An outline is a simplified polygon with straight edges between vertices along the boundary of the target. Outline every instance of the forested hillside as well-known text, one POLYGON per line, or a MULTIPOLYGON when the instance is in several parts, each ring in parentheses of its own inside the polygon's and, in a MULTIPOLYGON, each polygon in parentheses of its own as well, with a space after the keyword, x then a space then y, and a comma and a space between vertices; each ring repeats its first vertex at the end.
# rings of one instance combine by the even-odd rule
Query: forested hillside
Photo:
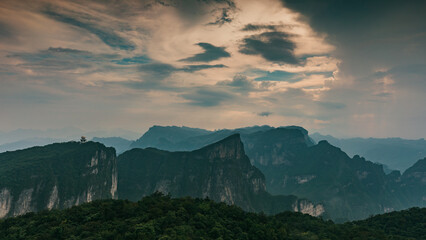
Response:
POLYGON ((124 200, 100 200, 63 210, 44 211, 39 213, 30 213, 26 215, 0 221, 0 239, 157 239, 272 239, 315 240, 319 239, 340 240, 364 240, 368 239, 383 240, 418 240, 425 239, 425 224, 426 210, 418 208, 378 216, 362 221, 343 224, 337 224, 299 213, 286 212, 273 216, 245 212, 237 207, 215 202, 208 200, 185 198, 173 199, 160 193, 156 193, 137 202, 132 202, 124 200))

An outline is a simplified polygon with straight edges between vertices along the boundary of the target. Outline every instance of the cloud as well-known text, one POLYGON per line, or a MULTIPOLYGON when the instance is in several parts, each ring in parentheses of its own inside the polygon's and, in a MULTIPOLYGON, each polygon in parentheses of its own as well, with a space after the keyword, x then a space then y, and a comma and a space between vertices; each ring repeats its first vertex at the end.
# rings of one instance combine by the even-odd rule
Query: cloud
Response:
POLYGON ((255 78, 256 81, 284 81, 293 83, 301 80, 300 76, 299 78, 295 73, 292 73, 284 71, 274 71, 270 72, 262 71, 257 71, 263 75, 263 76, 255 78))
POLYGON ((13 28, 8 25, 8 24, 1 22, 0 23, 0 41, 12 41, 10 40, 15 39, 15 36, 13 32, 13 28))
POLYGON ((162 80, 168 77, 175 72, 179 70, 173 66, 169 64, 161 63, 159 63, 155 62, 157 63, 153 63, 143 64, 139 66, 138 65, 138 70, 142 73, 144 74, 145 78, 147 81, 151 81, 162 80))
POLYGON ((152 61, 148 56, 142 55, 144 56, 138 56, 129 58, 125 58, 117 60, 112 60, 112 62, 113 62, 120 65, 131 65, 140 64, 144 64, 148 63, 152 61))
POLYGON ((244 26, 245 27, 240 30, 243 31, 253 31, 266 30, 277 31, 277 25, 273 25, 259 24, 248 24, 244 26))
POLYGON ((138 66, 138 70, 145 75, 147 80, 162 80, 170 76, 174 73, 179 72, 186 72, 191 73, 207 69, 216 68, 226 68, 226 66, 222 64, 210 65, 186 65, 180 68, 174 66, 169 64, 157 62, 153 62, 153 63, 142 64, 138 66))
POLYGON ((118 57, 118 55, 112 54, 94 54, 90 52, 67 48, 56 47, 51 47, 47 49, 39 51, 35 53, 16 53, 7 56, 10 58, 17 58, 22 60, 24 62, 19 65, 32 70, 38 71, 42 73, 46 71, 53 71, 57 72, 70 70, 81 69, 86 69, 94 67, 101 62, 107 62, 113 59, 118 57))
POLYGON ((250 80, 244 75, 238 74, 234 76, 232 80, 227 80, 218 82, 217 85, 220 86, 227 86, 231 87, 236 88, 243 91, 253 91, 257 87, 252 80, 250 80))
POLYGON ((222 25, 226 23, 231 23, 233 19, 232 18, 230 15, 230 11, 233 9, 227 8, 223 8, 222 10, 222 14, 218 17, 217 17, 216 21, 209 23, 209 25, 222 25))
POLYGON ((346 107, 346 105, 342 103, 334 102, 317 102, 318 105, 327 109, 342 109, 346 107))
POLYGON ((191 57, 183 59, 180 61, 193 62, 208 62, 216 60, 221 58, 230 57, 230 55, 227 51, 226 52, 224 47, 217 47, 211 44, 202 42, 197 44, 196 44, 204 49, 204 52, 202 53, 197 54, 191 57))
POLYGON ((178 69, 178 70, 186 72, 194 72, 207 69, 216 68, 226 68, 228 67, 222 64, 217 64, 215 65, 187 65, 180 69, 178 69))
POLYGON ((258 113, 258 116, 265 117, 269 117, 272 113, 273 112, 269 112, 265 111, 266 112, 262 112, 258 113))
POLYGON ((151 6, 155 4, 160 4, 164 6, 176 9, 181 17, 185 20, 187 24, 200 23, 207 19, 206 25, 216 25, 220 26, 226 23, 232 22, 232 18, 231 14, 236 8, 234 1, 230 0, 204 0, 200 1, 198 0, 164 0, 162 1, 155 1, 155 3, 150 3, 151 6))
POLYGON ((44 14, 58 21, 78 27, 87 31, 95 35, 106 44, 111 47, 123 50, 128 50, 130 51, 135 49, 135 45, 125 38, 124 38, 117 34, 114 30, 105 28, 91 22, 82 21, 71 16, 48 10, 44 12, 44 14))
POLYGON ((186 102, 190 105, 204 107, 214 107, 220 105, 225 101, 233 99, 234 97, 233 95, 225 91, 217 89, 206 87, 199 87, 201 88, 197 88, 191 92, 180 95, 183 98, 189 102, 186 102))
MULTIPOLYGON (((34 121, 27 121, 29 113, 43 112, 46 118, 40 117, 40 125, 60 124, 56 116, 61 116, 60 120, 68 123, 74 121, 84 127, 98 127, 100 117, 107 120, 102 122, 106 127, 121 123, 134 129, 143 129, 152 124, 183 124, 210 128, 239 126, 243 124, 269 124, 277 126, 284 124, 302 125, 308 128, 316 127, 315 122, 322 121, 322 126, 349 131, 342 113, 360 113, 377 112, 373 104, 383 104, 385 98, 396 98, 398 94, 385 87, 396 87, 401 81, 386 85, 379 79, 369 78, 375 82, 374 89, 359 85, 345 86, 346 93, 339 93, 336 89, 352 79, 337 78, 342 65, 331 43, 341 47, 332 34, 311 27, 299 13, 288 9, 278 0, 238 0, 234 1, 196 0, 138 0, 118 1, 86 0, 24 1, 8 1, 7 7, 11 9, 0 15, 0 20, 6 27, 0 27, 7 39, 12 32, 17 41, 10 41, 0 46, 0 78, 3 85, 0 89, 1 103, 8 111, 5 115, 6 126, 13 126, 22 122, 31 125, 34 121), (39 92, 66 97, 51 101, 39 96, 22 98, 18 106, 12 103, 27 87, 39 92), (36 107, 30 110, 31 102, 36 102, 40 98, 36 107), (379 98, 382 103, 364 103, 379 98), (199 113, 195 119, 192 114, 194 109, 199 113)), ((408 76, 409 71, 398 70, 391 71, 392 66, 374 68, 384 73, 382 78, 393 78, 401 75, 408 76)), ((416 87, 421 75, 419 68, 412 69, 419 74, 411 74, 405 83, 416 87)), ((401 54, 401 58, 411 62, 410 54, 401 54)), ((406 44, 411 47, 415 50, 415 45, 406 44)))
POLYGON ((279 63, 298 64, 299 62, 295 56, 293 52, 295 48, 295 44, 289 40, 289 35, 285 33, 281 32, 266 32, 256 35, 252 35, 244 39, 243 40, 239 51, 244 54, 251 55, 260 55, 265 59, 272 62, 279 63))

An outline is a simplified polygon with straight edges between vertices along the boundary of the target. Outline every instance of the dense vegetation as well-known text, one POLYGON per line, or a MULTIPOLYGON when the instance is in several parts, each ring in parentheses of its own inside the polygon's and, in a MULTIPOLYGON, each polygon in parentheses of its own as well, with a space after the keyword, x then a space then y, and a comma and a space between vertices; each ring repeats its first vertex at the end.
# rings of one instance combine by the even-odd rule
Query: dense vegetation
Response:
POLYGON ((156 193, 137 202, 132 202, 125 200, 107 200, 97 201, 63 210, 56 210, 31 213, 19 217, 7 219, 0 221, 0 239, 156 239, 291 239, 310 239, 314 240, 325 239, 334 240, 357 239, 361 240, 374 239, 394 240, 401 239, 425 239, 426 210, 417 208, 374 217, 367 220, 339 225, 334 223, 298 213, 286 212, 273 216, 245 212, 237 207, 215 202, 208 200, 185 198, 175 199, 156 193))

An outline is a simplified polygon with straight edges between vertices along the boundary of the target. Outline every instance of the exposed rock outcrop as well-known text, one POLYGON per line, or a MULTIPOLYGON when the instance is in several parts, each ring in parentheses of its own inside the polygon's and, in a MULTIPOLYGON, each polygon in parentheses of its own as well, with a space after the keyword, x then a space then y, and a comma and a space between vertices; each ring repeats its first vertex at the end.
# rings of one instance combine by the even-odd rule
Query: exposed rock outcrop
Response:
POLYGON ((98 199, 116 198, 117 184, 117 168, 115 152, 114 148, 107 148, 102 144, 90 142, 82 144, 74 142, 47 145, 43 147, 36 147, 12 152, 0 153, 0 218, 25 214, 32 211, 39 211, 45 209, 53 209, 64 208, 98 199))
MULTIPOLYGON (((272 196, 267 193, 264 176, 256 167, 252 166, 244 151, 244 147, 239 134, 234 134, 218 142, 191 152, 168 152, 152 148, 142 149, 134 149, 126 152, 118 157, 119 174, 118 189, 120 198, 132 200, 138 200, 157 191, 177 197, 187 196, 203 198, 207 197, 213 200, 237 205, 248 211, 262 211, 266 213, 276 213, 286 210, 294 210, 293 204, 299 205, 295 196, 272 196)), ((312 210, 313 214, 319 214, 320 210, 316 212, 312 210)), ((314 210, 316 206, 312 204, 314 210)))

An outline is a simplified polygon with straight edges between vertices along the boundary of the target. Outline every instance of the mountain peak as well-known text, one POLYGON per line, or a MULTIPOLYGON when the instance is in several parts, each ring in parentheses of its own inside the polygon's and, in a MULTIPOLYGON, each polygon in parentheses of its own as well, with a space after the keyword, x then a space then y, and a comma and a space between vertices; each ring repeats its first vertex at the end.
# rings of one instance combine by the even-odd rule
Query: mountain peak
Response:
POLYGON ((245 155, 244 147, 240 137, 240 133, 237 133, 230 136, 229 136, 222 140, 207 146, 197 151, 208 151, 209 153, 209 158, 212 159, 216 158, 225 159, 240 159, 244 157, 245 155))
POLYGON ((318 142, 318 145, 331 146, 331 144, 326 140, 322 140, 318 142))

